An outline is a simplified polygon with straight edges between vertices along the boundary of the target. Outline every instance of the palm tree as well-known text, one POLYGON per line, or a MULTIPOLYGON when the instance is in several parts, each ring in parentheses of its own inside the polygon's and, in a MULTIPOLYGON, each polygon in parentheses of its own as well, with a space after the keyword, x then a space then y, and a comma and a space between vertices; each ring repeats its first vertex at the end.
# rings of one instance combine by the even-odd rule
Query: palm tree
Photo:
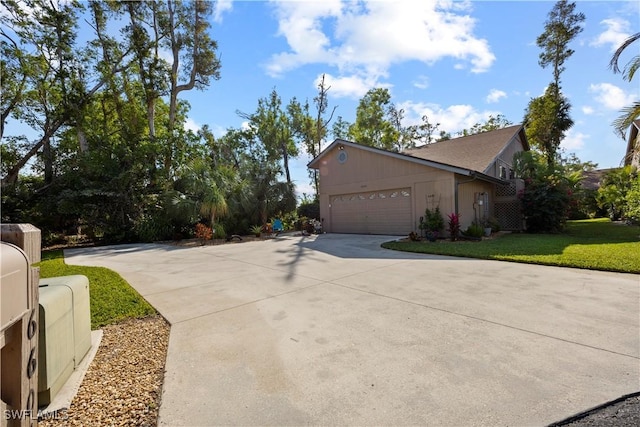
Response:
POLYGON ((200 213, 210 217, 210 226, 215 231, 215 224, 216 216, 223 216, 227 214, 228 210, 228 205, 224 194, 215 183, 211 182, 206 188, 204 196, 200 204, 200 213))
MULTIPOLYGON (((636 72, 640 67, 640 55, 636 55, 627 63, 622 71, 619 66, 619 60, 621 55, 631 44, 640 39, 640 31, 626 39, 613 55, 610 61, 609 66, 615 74, 621 73, 624 80, 631 82, 636 72)), ((637 101, 621 110, 622 115, 613 122, 614 129, 624 138, 625 133, 634 121, 640 117, 640 101, 637 101)))

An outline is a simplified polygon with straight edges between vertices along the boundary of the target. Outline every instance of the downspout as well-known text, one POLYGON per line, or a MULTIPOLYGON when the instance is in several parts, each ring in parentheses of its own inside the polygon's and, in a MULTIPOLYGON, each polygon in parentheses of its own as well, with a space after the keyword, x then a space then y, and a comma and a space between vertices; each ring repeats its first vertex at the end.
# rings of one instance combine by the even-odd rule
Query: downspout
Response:
POLYGON ((478 178, 475 174, 471 173, 473 177, 472 179, 465 181, 459 182, 461 181, 456 181, 455 189, 454 191, 454 195, 455 213, 459 215, 459 211, 458 190, 458 186, 464 184, 469 183, 474 181, 478 178))

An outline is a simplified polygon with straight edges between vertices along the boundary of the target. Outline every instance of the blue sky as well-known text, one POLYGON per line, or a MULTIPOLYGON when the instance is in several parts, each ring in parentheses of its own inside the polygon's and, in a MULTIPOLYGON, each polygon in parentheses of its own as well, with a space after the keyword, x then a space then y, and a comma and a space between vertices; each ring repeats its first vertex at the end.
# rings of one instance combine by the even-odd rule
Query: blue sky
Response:
MULTIPOLYGON (((535 42, 555 1, 356 1, 325 0, 321 1, 218 1, 211 35, 218 41, 222 64, 221 79, 202 92, 192 92, 185 97, 190 103, 189 126, 195 129, 207 123, 218 137, 228 128, 242 126, 242 120, 235 111, 254 112, 259 98, 266 97, 274 87, 285 103, 292 97, 313 100, 319 78, 324 72, 330 85, 329 104, 347 121, 353 122, 358 101, 370 88, 387 87, 396 105, 405 109, 407 124, 416 123, 427 113, 431 123, 440 123, 440 128, 453 134, 493 115, 502 114, 515 123, 520 123, 530 99, 541 94, 552 79, 552 71, 538 66, 539 49, 535 42)), ((621 108, 640 98, 639 79, 630 84, 608 69, 609 58, 617 46, 640 27, 640 4, 636 1, 577 1, 577 10, 586 15, 584 30, 570 45, 576 52, 567 62, 562 78, 563 91, 573 106, 571 115, 575 122, 562 146, 567 152, 574 153, 582 160, 595 162, 602 168, 619 166, 627 144, 612 131, 611 123, 621 108)), ((305 170, 310 157, 304 154, 294 161, 292 169, 299 193, 312 193, 305 170)), ((621 60, 625 63, 638 51, 635 45, 621 60)))

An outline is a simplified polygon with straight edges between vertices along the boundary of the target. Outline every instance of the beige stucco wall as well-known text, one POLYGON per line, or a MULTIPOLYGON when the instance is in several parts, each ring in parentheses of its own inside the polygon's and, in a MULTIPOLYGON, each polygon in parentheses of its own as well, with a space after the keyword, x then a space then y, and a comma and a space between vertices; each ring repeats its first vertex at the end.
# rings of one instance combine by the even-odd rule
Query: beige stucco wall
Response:
POLYGON ((476 180, 470 181, 470 177, 459 177, 458 192, 458 210, 461 216, 460 220, 462 230, 464 230, 476 219, 480 221, 493 215, 492 208, 494 200, 494 185, 484 181, 476 180), (484 200, 488 200, 488 204, 479 205, 477 202, 480 198, 484 200), (480 197, 480 193, 487 193, 487 198, 480 197), (488 206, 488 209, 484 209, 488 206))
MULTIPOLYGON (((332 231, 329 205, 331 196, 371 191, 406 188, 411 188, 412 206, 412 221, 415 231, 418 231, 419 218, 423 216, 426 208, 434 209, 438 205, 446 223, 448 214, 455 210, 455 201, 456 179, 460 181, 470 180, 467 176, 457 175, 451 172, 352 147, 344 145, 344 150, 347 154, 347 160, 343 163, 338 162, 339 148, 334 148, 321 159, 319 164, 320 178, 320 211, 324 229, 328 232, 332 231)), ((459 185, 459 210, 462 215, 462 224, 465 229, 474 219, 472 200, 474 193, 485 191, 492 192, 493 185, 479 181, 467 184, 459 185)))

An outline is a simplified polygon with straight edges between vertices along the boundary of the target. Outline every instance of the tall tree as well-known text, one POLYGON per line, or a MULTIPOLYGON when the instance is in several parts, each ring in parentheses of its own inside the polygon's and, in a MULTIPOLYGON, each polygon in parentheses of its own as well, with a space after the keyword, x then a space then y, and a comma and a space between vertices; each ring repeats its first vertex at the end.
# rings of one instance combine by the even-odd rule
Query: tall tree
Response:
POLYGON ((556 161, 556 153, 565 134, 573 124, 569 114, 571 105, 561 92, 561 75, 565 68, 565 62, 575 52, 569 48, 569 44, 583 29, 581 25, 585 18, 584 14, 575 12, 576 3, 565 0, 559 0, 549 13, 544 32, 536 40, 537 44, 542 50, 539 56, 539 63, 542 68, 552 67, 553 80, 543 95, 530 101, 524 120, 528 139, 538 141, 536 145, 542 150, 549 165, 556 161), (535 119, 539 120, 538 125, 530 122, 535 119))
POLYGON ((532 99, 529 104, 525 112, 524 121, 526 127, 525 130, 530 145, 541 151, 544 155, 548 165, 552 165, 557 159, 557 151, 565 132, 573 125, 573 121, 570 116, 570 104, 567 99, 563 96, 556 98, 555 90, 552 83, 542 96, 532 99))
POLYGON ((561 74, 565 69, 564 63, 575 51, 569 48, 569 44, 577 35, 583 31, 582 25, 586 16, 582 13, 575 13, 576 3, 565 0, 559 0, 548 14, 544 32, 537 38, 536 43, 542 50, 539 56, 539 64, 543 69, 551 65, 553 69, 553 82, 555 85, 555 97, 559 97, 561 82, 561 74))
POLYGON ((169 114, 168 129, 169 139, 166 149, 164 161, 165 172, 170 175, 175 150, 179 149, 180 138, 174 134, 179 107, 178 102, 178 97, 181 92, 196 89, 203 89, 209 85, 211 79, 219 79, 221 64, 216 54, 217 42, 209 37, 210 23, 210 17, 213 12, 214 3, 203 0, 194 0, 190 2, 179 2, 172 0, 167 0, 167 19, 162 21, 166 23, 168 36, 165 43, 171 52, 172 59, 169 80, 169 114))
POLYGON ((513 123, 507 119, 503 114, 499 114, 495 116, 491 115, 490 114, 488 119, 483 123, 478 122, 468 129, 464 129, 461 133, 462 136, 474 135, 475 134, 501 129, 512 125, 513 123))
POLYGON ((289 158, 298 156, 298 149, 294 140, 294 129, 292 119, 282 107, 282 100, 274 87, 268 98, 259 98, 257 109, 255 113, 250 114, 242 112, 237 112, 241 117, 248 120, 250 129, 253 135, 262 145, 266 153, 268 161, 282 162, 282 170, 286 178, 286 182, 290 185, 292 184, 291 176, 289 166, 289 158))
POLYGON ((6 120, 9 115, 30 127, 39 134, 38 138, 30 143, 20 155, 17 161, 7 169, 7 173, 2 180, 3 184, 15 183, 21 170, 36 154, 40 154, 40 159, 44 167, 46 183, 50 183, 53 178, 54 149, 52 140, 57 131, 77 116, 87 93, 84 86, 81 56, 75 44, 76 38, 75 26, 77 21, 77 11, 82 6, 77 2, 54 3, 42 0, 30 2, 28 8, 23 4, 16 2, 6 2, 4 13, 0 15, 1 23, 0 34, 11 46, 2 50, 10 55, 16 55, 6 63, 16 65, 20 68, 14 68, 16 80, 20 81, 20 85, 8 85, 12 90, 11 103, 3 103, 2 120, 6 120), (18 40, 13 39, 12 34, 16 36, 18 40))
MULTIPOLYGON (((417 140, 422 144, 428 144, 433 143, 436 139, 434 136, 440 125, 439 123, 432 124, 429 120, 428 115, 424 114, 421 119, 421 123, 417 127, 417 140)), ((441 130, 441 137, 443 132, 445 132, 441 130)))
MULTIPOLYGON (((287 112, 290 116, 294 131, 295 136, 300 139, 307 152, 314 158, 320 153, 322 141, 327 137, 329 124, 332 120, 337 107, 335 105, 328 117, 326 117, 328 106, 328 92, 330 88, 325 81, 325 75, 323 74, 317 87, 318 93, 313 100, 316 108, 315 113, 315 117, 312 116, 308 101, 301 105, 295 98, 291 100, 287 108, 287 112)), ((319 184, 318 171, 315 169, 308 171, 317 196, 319 189, 319 184)))
POLYGON ((388 150, 392 150, 399 138, 399 133, 393 124, 388 114, 389 109, 392 105, 390 92, 385 88, 375 88, 369 90, 360 101, 356 111, 356 120, 349 128, 348 134, 349 138, 360 144, 388 150))

